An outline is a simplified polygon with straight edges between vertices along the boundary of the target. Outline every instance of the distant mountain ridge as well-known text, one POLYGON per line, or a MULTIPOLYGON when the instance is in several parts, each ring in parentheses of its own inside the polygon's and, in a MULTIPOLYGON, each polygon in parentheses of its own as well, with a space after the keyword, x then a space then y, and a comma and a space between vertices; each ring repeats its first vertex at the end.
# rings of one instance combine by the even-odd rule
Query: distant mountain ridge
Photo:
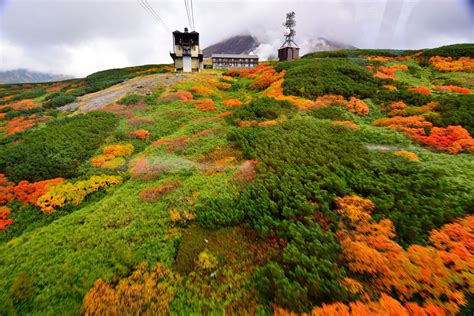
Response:
MULTIPOLYGON (((204 58, 208 58, 212 56, 212 54, 249 54, 253 52, 258 52, 260 45, 265 44, 257 40, 254 36, 248 35, 238 35, 226 39, 210 46, 204 49, 203 52, 204 58)), ((308 53, 320 51, 329 51, 343 49, 357 49, 354 46, 336 41, 327 39, 323 37, 318 37, 320 38, 306 40, 301 42, 300 48, 308 53)), ((274 47, 275 53, 276 55, 278 47, 274 47)), ((265 58, 269 56, 259 56, 265 58)))
POLYGON ((248 54, 255 50, 260 44, 256 38, 252 36, 248 35, 239 35, 227 39, 206 48, 203 51, 204 58, 208 58, 212 56, 212 54, 226 53, 229 54, 248 54))
POLYGON ((327 51, 337 50, 342 49, 357 49, 357 47, 344 43, 339 42, 337 41, 329 40, 323 37, 320 37, 314 40, 310 40, 306 43, 308 52, 327 51))
POLYGON ((19 83, 32 83, 47 82, 65 80, 73 78, 72 76, 52 74, 32 71, 25 69, 16 69, 14 70, 4 71, 0 71, 0 84, 19 83))

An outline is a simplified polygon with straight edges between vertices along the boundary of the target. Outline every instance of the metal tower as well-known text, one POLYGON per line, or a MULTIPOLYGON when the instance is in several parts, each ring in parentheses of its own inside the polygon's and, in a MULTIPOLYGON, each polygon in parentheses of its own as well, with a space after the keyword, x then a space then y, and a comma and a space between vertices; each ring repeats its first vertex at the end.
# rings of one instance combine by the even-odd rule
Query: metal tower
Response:
POLYGON ((287 30, 288 28, 288 33, 285 34, 285 39, 286 39, 282 46, 283 47, 287 46, 288 47, 297 47, 297 45, 294 41, 294 37, 296 36, 295 25, 296 27, 295 12, 288 12, 286 16, 286 20, 283 24, 283 25, 287 30))
POLYGON ((296 24, 295 16, 295 12, 290 12, 286 14, 286 20, 283 26, 289 31, 285 35, 285 41, 278 51, 279 60, 284 61, 298 59, 299 57, 299 49, 294 41, 296 34, 295 28, 296 24))

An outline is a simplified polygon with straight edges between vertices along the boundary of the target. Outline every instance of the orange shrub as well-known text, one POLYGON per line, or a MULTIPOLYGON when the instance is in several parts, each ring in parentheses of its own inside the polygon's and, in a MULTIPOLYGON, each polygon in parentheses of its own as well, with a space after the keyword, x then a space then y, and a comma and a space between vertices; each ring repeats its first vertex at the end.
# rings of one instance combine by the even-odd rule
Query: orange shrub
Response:
POLYGON ((28 99, 24 100, 18 101, 11 103, 7 104, 6 106, 10 107, 14 110, 20 110, 31 109, 37 107, 41 107, 41 104, 37 103, 32 100, 28 99))
POLYGON ((427 95, 431 94, 431 93, 430 89, 423 85, 422 86, 414 88, 409 88, 408 91, 421 94, 427 95))
POLYGON ((145 189, 139 193, 139 196, 142 201, 149 202, 154 202, 158 201, 161 197, 176 190, 181 184, 180 182, 176 181, 169 181, 157 187, 149 188, 145 189))
POLYGON ((431 122, 425 120, 424 116, 413 116, 407 117, 395 116, 395 117, 379 119, 372 123, 373 126, 384 126, 393 129, 405 131, 407 128, 430 128, 433 126, 431 122))
POLYGON ((13 224, 13 219, 9 218, 7 218, 10 214, 11 213, 10 209, 4 206, 0 206, 0 232, 6 229, 9 225, 13 224))
POLYGON ((175 93, 175 97, 183 101, 192 101, 194 97, 193 97, 192 93, 191 93, 187 91, 179 91, 175 93))
POLYGON ((131 144, 124 144, 126 145, 118 144, 113 144, 115 145, 111 145, 104 147, 103 152, 104 155, 112 155, 117 157, 124 156, 131 156, 133 153, 135 149, 133 145, 131 144))
POLYGON ((37 118, 34 114, 27 118, 26 118, 22 116, 15 117, 11 119, 12 120, 6 122, 6 134, 9 135, 24 131, 24 130, 29 129, 33 127, 39 123, 46 121, 46 120, 51 117, 47 116, 44 116, 40 118, 37 118))
POLYGON ((123 157, 132 155, 135 149, 133 145, 129 144, 124 145, 118 144, 114 144, 116 145, 112 145, 106 146, 103 150, 103 155, 91 158, 91 163, 94 167, 114 170, 126 164, 126 160, 123 157))
POLYGON ((444 72, 474 72, 474 59, 467 57, 462 57, 456 60, 451 57, 432 56, 429 60, 435 68, 439 71, 444 72))
POLYGON ((373 126, 383 126, 406 133, 410 138, 419 143, 430 147, 434 149, 454 154, 462 152, 474 153, 474 140, 467 130, 460 126, 449 126, 445 128, 433 127, 432 123, 428 121, 427 122, 423 116, 412 116, 406 117, 397 116, 390 118, 386 118, 378 120, 372 123, 373 126))
POLYGON ((333 124, 343 126, 354 130, 358 129, 358 128, 357 124, 352 121, 332 121, 333 124))
POLYGON ((165 137, 153 142, 152 145, 158 147, 159 147, 165 144, 172 142, 174 140, 171 138, 165 137))
POLYGON ((230 76, 223 75, 219 78, 224 82, 231 83, 235 81, 235 79, 234 78, 230 76))
POLYGON ((69 182, 64 183, 60 183, 49 189, 47 193, 38 198, 36 203, 38 207, 40 207, 42 212, 47 213, 53 213, 56 209, 60 208, 69 203, 75 206, 79 205, 88 195, 93 193, 102 189, 107 189, 122 182, 122 177, 103 175, 101 176, 92 176, 90 179, 73 183, 69 182))
POLYGON ((434 127, 432 128, 429 136, 423 135, 414 135, 413 139, 421 144, 426 145, 434 149, 456 154, 461 152, 465 152, 474 153, 474 140, 471 136, 467 130, 460 126, 449 126, 445 128, 434 127))
POLYGON ((435 90, 440 91, 447 91, 454 92, 467 95, 471 94, 471 90, 470 89, 452 85, 449 85, 445 86, 439 86, 435 87, 435 90))
POLYGON ((443 226, 440 230, 434 230, 430 235, 430 246, 411 245, 406 250, 393 240, 396 236, 392 222, 386 218, 377 223, 369 214, 375 209, 375 205, 369 200, 354 196, 335 199, 338 207, 337 212, 341 219, 339 223, 339 229, 337 237, 341 244, 343 258, 353 277, 365 281, 365 288, 372 293, 383 293, 389 291, 395 295, 399 301, 409 304, 414 298, 418 298, 435 307, 441 312, 449 314, 456 314, 462 305, 466 304, 465 293, 469 292, 472 261, 474 257, 472 242, 472 235, 474 227, 474 216, 469 216, 457 223, 443 226))
POLYGON ((138 130, 129 132, 129 135, 135 138, 143 140, 148 140, 150 133, 148 130, 145 130, 141 129, 143 130, 138 130))
POLYGON ((361 116, 365 116, 369 114, 369 108, 367 104, 361 100, 358 99, 354 97, 352 97, 346 105, 346 107, 350 112, 361 116))
POLYGON ((235 174, 235 179, 239 181, 252 181, 256 176, 256 167, 258 163, 256 160, 247 160, 241 165, 239 169, 235 174))
POLYGON ((388 114, 389 117, 398 116, 404 116, 406 113, 407 105, 402 101, 398 101, 400 102, 393 102, 387 106, 390 111, 388 114))
POLYGON ((347 103, 346 99, 342 96, 336 95, 326 95, 318 97, 317 98, 315 102, 313 107, 318 108, 329 106, 343 106, 345 107, 347 103))
POLYGON ((274 82, 264 91, 264 95, 275 99, 279 101, 287 101, 289 102, 298 108, 303 110, 311 107, 315 104, 312 101, 304 98, 293 96, 287 96, 283 95, 283 90, 282 86, 284 79, 279 80, 274 82))
MULTIPOLYGON (((320 307, 314 307, 311 311, 309 315, 314 316, 399 316, 442 316, 446 315, 445 311, 441 308, 431 303, 421 306, 416 303, 411 302, 403 304, 386 294, 382 293, 379 300, 375 301, 370 300, 366 301, 366 300, 344 303, 339 302, 328 304, 324 304, 320 307)), ((298 314, 287 311, 279 307, 275 307, 273 316, 297 316, 298 314)), ((303 315, 308 316, 308 314, 304 314, 303 315)))
POLYGON ((231 84, 223 82, 218 82, 214 84, 215 87, 221 90, 225 91, 229 90, 232 86, 231 84))
POLYGON ((392 85, 384 85, 385 88, 391 91, 393 91, 397 90, 397 87, 392 85))
POLYGON ((4 174, 0 174, 0 206, 6 205, 7 204, 14 200, 14 183, 9 181, 5 175, 4 174))
POLYGON ((410 160, 415 161, 419 161, 419 157, 414 153, 407 151, 403 150, 398 151, 394 152, 394 155, 404 157, 410 160))
POLYGON ((129 120, 128 120, 127 124, 130 126, 137 127, 141 126, 155 123, 155 120, 152 118, 147 118, 135 117, 129 120))
POLYGON ((54 178, 56 179, 45 180, 33 183, 29 183, 29 182, 25 180, 18 183, 14 190, 15 198, 19 201, 24 204, 30 204, 37 205, 38 198, 40 197, 48 192, 56 185, 64 183, 66 181, 62 178, 54 178))
POLYGON ((232 168, 232 169, 235 168, 235 162, 237 161, 236 157, 232 156, 228 157, 226 157, 217 161, 215 161, 212 165, 213 168, 217 169, 232 168))
POLYGON ((191 91, 195 93, 200 95, 207 96, 213 93, 213 90, 209 88, 200 86, 195 86, 191 88, 191 91))
POLYGON ((214 111, 218 109, 217 108, 214 104, 213 100, 211 99, 204 99, 197 101, 194 105, 195 108, 202 112, 210 111, 214 111))
POLYGON ((177 139, 173 139, 169 144, 167 149, 171 152, 176 150, 183 149, 188 145, 188 139, 186 136, 182 136, 177 139))
POLYGON ((234 99, 223 100, 222 103, 223 105, 229 107, 239 107, 243 104, 242 103, 240 100, 234 99))
POLYGON ((233 112, 229 111, 225 111, 227 112, 223 112, 217 115, 219 116, 216 117, 223 118, 225 118, 223 117, 229 116, 233 114, 233 112))
POLYGON ((158 263, 151 268, 144 262, 127 278, 122 279, 115 285, 108 283, 101 279, 97 280, 94 285, 84 297, 82 310, 85 315, 169 315, 169 307, 182 281, 182 277, 163 265, 158 263))
POLYGON ((201 131, 193 135, 192 138, 195 139, 201 137, 209 136, 214 135, 216 135, 220 133, 220 130, 218 129, 208 129, 201 131))

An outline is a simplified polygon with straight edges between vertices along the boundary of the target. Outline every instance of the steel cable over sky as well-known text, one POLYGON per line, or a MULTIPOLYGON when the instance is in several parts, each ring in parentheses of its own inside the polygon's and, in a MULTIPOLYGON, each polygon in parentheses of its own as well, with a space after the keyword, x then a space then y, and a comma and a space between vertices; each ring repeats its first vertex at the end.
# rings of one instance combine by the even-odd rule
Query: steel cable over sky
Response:
POLYGON ((137 0, 140 5, 160 24, 169 32, 171 32, 171 30, 161 17, 154 9, 147 0, 137 0))
POLYGON ((195 24, 194 15, 193 0, 190 0, 191 5, 191 9, 192 23, 192 28, 194 32, 195 30, 195 24))
POLYGON ((194 31, 191 18, 191 14, 190 3, 189 4, 188 0, 184 0, 184 2, 186 10, 188 21, 189 27, 192 31, 193 29, 194 31))

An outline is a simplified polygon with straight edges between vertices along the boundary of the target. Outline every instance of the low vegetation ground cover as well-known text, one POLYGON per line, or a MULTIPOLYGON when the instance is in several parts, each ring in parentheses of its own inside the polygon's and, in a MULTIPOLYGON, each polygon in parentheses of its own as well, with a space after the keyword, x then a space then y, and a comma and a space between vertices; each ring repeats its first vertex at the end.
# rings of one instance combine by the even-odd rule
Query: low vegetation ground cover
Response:
POLYGON ((2 135, 0 153, 0 314, 134 314, 228 314, 291 315, 304 312, 316 315, 346 314, 451 315, 470 312, 472 305, 472 247, 474 196, 474 143, 472 136, 472 75, 463 45, 429 51, 402 52, 372 50, 317 53, 295 62, 262 65, 250 70, 209 71, 193 74, 167 88, 161 87, 148 96, 131 95, 94 112, 65 115, 54 110, 64 99, 101 89, 134 76, 167 71, 167 67, 150 66, 97 73, 83 80, 41 85, 0 85, 2 135), (15 129, 11 122, 25 128, 15 129))

